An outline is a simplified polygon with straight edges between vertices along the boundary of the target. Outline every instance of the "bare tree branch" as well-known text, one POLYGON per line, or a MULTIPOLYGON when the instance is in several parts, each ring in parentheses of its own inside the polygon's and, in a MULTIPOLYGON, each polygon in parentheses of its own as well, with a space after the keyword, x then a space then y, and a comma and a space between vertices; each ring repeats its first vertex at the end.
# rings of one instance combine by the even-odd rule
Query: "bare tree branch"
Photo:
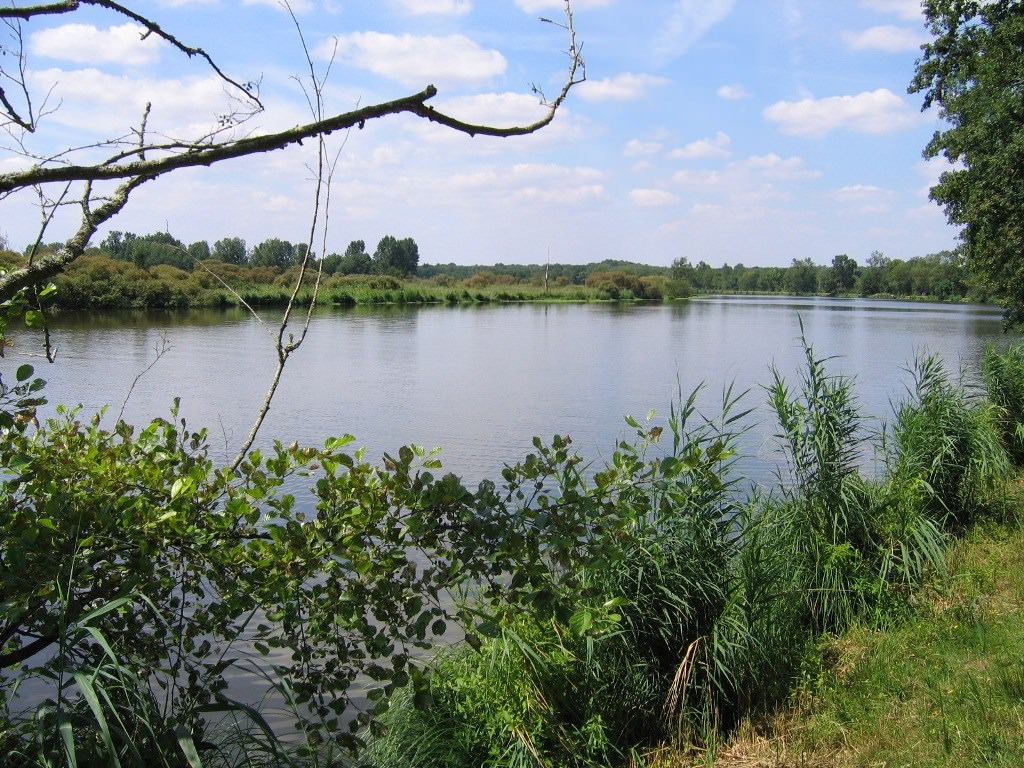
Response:
POLYGON ((154 34, 190 58, 200 56, 208 65, 221 79, 243 93, 261 109, 263 106, 259 99, 256 84, 251 82, 243 84, 238 82, 223 72, 210 55, 203 49, 186 45, 179 38, 163 29, 160 25, 148 18, 112 0, 67 0, 63 2, 32 6, 22 6, 0 7, 0 18, 28 20, 36 16, 71 13, 78 10, 82 4, 105 8, 134 21, 144 27, 147 31, 144 37, 154 34))
POLYGON ((33 285, 47 281, 63 271, 67 266, 84 253, 90 239, 101 225, 121 211, 127 203, 131 192, 154 177, 150 176, 137 176, 123 182, 105 202, 95 209, 91 208, 91 189, 87 189, 82 199, 83 216, 79 228, 60 250, 24 267, 12 271, 0 278, 0 302, 10 299, 20 291, 33 285))
MULTIPOLYGON (((392 115, 409 114, 471 136, 511 137, 531 134, 550 124, 572 87, 585 79, 585 68, 575 34, 570 3, 565 1, 565 23, 547 21, 566 30, 569 38, 567 78, 554 101, 541 100, 547 110, 539 120, 523 125, 497 126, 467 122, 434 108, 427 102, 438 94, 433 84, 409 96, 326 116, 322 99, 321 82, 313 72, 314 117, 311 123, 272 133, 214 142, 212 134, 193 143, 173 141, 147 145, 144 140, 145 120, 134 141, 127 136, 115 155, 100 163, 50 165, 43 161, 27 169, 0 175, 0 198, 22 189, 54 183, 85 182, 82 226, 59 252, 0 277, 0 303, 9 299, 25 287, 53 277, 80 256, 97 227, 120 211, 135 187, 169 172, 277 150, 338 131, 364 127, 367 122, 392 115), (92 182, 112 180, 121 182, 110 198, 91 209, 92 182)), ((7 8, 0 8, 0 17, 30 18, 39 14, 71 12, 83 4, 106 8, 131 18, 187 54, 201 56, 223 75, 205 52, 186 45, 154 23, 112 0, 75 0, 71 2, 7 8)), ((225 78, 229 82, 251 95, 247 87, 225 78)))
POLYGON ((20 6, 0 7, 0 18, 7 18, 27 20, 37 16, 62 14, 77 11, 80 5, 78 0, 63 0, 63 1, 50 4, 44 4, 32 6, 20 6))

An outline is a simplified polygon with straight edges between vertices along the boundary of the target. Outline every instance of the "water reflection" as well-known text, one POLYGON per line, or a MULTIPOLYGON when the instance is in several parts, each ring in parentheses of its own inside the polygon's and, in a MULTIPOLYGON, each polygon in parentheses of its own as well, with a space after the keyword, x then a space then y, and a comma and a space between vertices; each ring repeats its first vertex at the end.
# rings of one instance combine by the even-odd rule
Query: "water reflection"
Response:
MULTIPOLYGON (((983 307, 849 299, 732 296, 700 298, 672 305, 506 305, 322 308, 316 312, 307 342, 290 363, 260 439, 319 443, 329 435, 352 433, 373 457, 407 442, 442 447, 445 466, 473 480, 498 474, 503 463, 523 458, 534 435, 570 434, 586 457, 601 458, 626 434, 623 415, 641 416, 653 407, 664 413, 679 386, 685 392, 705 384, 698 406, 710 416, 719 412, 722 388, 750 389, 750 405, 762 406, 772 364, 791 379, 801 366, 800 328, 821 356, 833 356, 832 369, 854 376, 865 414, 885 419, 909 378, 903 369, 920 352, 939 352, 952 367, 975 364, 987 343, 1003 340, 999 311, 983 307)), ((217 451, 228 457, 247 432, 276 362, 271 334, 278 312, 265 312, 263 325, 241 309, 61 315, 54 328, 61 359, 44 372, 51 402, 83 403, 88 411, 112 402, 115 414, 137 375, 153 360, 155 347, 166 337, 171 350, 139 381, 124 411, 127 419, 138 422, 167 414, 173 397, 182 397, 182 412, 192 425, 209 425, 217 451)), ((769 476, 772 427, 766 421, 751 436, 755 476, 769 476)))

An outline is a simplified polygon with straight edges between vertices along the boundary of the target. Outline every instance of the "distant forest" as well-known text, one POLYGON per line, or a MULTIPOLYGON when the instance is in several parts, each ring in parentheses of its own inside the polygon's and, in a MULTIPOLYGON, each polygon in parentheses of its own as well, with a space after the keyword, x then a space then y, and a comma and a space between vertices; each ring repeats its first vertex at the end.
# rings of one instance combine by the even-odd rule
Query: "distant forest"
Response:
MULTIPOLYGON (((678 257, 671 266, 653 266, 622 260, 606 260, 585 264, 497 264, 493 265, 419 264, 419 247, 413 238, 385 235, 370 254, 364 240, 353 240, 342 254, 331 253, 311 261, 323 271, 322 301, 339 304, 541 300, 669 300, 697 293, 727 292, 846 296, 892 296, 948 301, 987 301, 985 287, 972 283, 962 257, 957 251, 946 251, 907 260, 891 259, 876 250, 863 264, 844 254, 834 256, 828 264, 815 264, 811 258, 793 260, 789 266, 765 267, 725 264, 719 267, 678 257)), ((58 278, 53 304, 67 308, 117 308, 212 306, 246 303, 272 305, 286 300, 306 246, 272 237, 250 248, 242 238, 230 237, 213 242, 199 241, 187 245, 168 233, 138 234, 114 231, 58 278)), ((60 246, 53 243, 22 254, 0 249, 0 267, 16 265, 60 246)), ((307 275, 306 295, 311 295, 313 275, 307 275)))

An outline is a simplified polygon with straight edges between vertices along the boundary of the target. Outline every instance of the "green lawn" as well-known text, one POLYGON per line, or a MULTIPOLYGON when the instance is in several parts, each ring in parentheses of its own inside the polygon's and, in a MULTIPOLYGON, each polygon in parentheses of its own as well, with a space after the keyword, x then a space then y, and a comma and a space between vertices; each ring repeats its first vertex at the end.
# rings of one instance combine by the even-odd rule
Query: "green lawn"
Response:
POLYGON ((865 766, 892 768, 900 766, 1024 766, 1024 527, 980 528, 950 551, 950 575, 921 598, 919 617, 887 631, 857 629, 823 642, 818 658, 809 663, 804 683, 791 711, 775 716, 767 725, 747 728, 713 756, 705 756, 697 763, 721 766, 865 766))

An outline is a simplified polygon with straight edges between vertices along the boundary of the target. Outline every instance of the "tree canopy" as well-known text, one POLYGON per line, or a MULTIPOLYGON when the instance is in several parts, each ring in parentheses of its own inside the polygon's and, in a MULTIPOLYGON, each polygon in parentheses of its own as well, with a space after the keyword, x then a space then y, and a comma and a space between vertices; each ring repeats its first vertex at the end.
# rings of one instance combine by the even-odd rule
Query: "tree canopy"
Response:
POLYGON ((925 0, 924 11, 933 40, 925 45, 909 90, 924 95, 923 108, 936 107, 949 126, 936 132, 923 153, 929 158, 943 156, 954 166, 944 172, 930 196, 944 208, 950 223, 962 227, 961 236, 967 263, 976 283, 1003 303, 1009 324, 1024 323, 1024 103, 1022 76, 1024 69, 1024 2, 1020 0, 925 0))

